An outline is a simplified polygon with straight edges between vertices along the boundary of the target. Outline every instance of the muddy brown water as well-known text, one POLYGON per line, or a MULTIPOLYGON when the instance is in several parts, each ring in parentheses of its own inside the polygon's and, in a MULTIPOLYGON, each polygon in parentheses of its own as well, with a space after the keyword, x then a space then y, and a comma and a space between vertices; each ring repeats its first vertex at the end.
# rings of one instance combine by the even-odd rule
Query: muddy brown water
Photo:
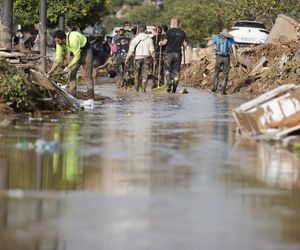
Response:
POLYGON ((246 100, 241 97, 222 96, 191 89, 189 95, 153 95, 116 92, 114 84, 102 82, 97 88, 98 92, 113 98, 113 102, 97 103, 94 110, 70 114, 45 114, 38 118, 25 115, 10 117, 0 125, 0 250, 66 250, 98 249, 163 250, 192 250, 207 249, 250 250, 257 249, 300 250, 300 161, 298 157, 275 145, 244 140, 237 136, 231 110, 246 100))

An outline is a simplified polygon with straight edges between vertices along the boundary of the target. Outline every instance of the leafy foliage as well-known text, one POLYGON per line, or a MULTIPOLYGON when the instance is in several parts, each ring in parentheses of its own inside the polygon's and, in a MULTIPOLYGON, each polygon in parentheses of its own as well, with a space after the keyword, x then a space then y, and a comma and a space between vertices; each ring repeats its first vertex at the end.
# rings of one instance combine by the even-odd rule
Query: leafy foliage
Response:
POLYGON ((128 18, 132 23, 137 24, 152 24, 157 22, 156 19, 161 16, 160 15, 159 11, 157 9, 154 5, 144 5, 133 8, 130 12, 129 11, 128 18))
POLYGON ((8 66, 6 62, 2 60, 0 63, 0 97, 4 99, 10 107, 11 107, 16 111, 32 111, 34 108, 34 101, 33 101, 30 88, 26 84, 26 82, 28 75, 24 73, 19 71, 18 69, 14 67, 8 66))
MULTIPOLYGON (((128 20, 135 24, 143 23, 152 24, 169 24, 170 18, 177 17, 183 22, 181 27, 185 30, 190 41, 206 44, 206 39, 214 34, 218 33, 222 28, 231 26, 236 20, 243 19, 247 19, 261 21, 267 24, 270 29, 277 16, 277 15, 282 13, 297 19, 299 18, 300 8, 300 1, 296 0, 234 0, 230 1, 226 0, 163 0, 163 9, 156 8, 152 5, 134 6, 129 12, 127 17, 121 21, 128 20)), ((125 3, 127 1, 115 0, 111 0, 110 4, 112 5, 117 1, 119 6, 121 2, 125 3)), ((116 19, 111 19, 110 26, 116 22, 120 22, 116 19)))
POLYGON ((142 5, 143 1, 144 0, 110 0, 109 3, 109 10, 112 11, 116 11, 116 10, 124 5, 135 6, 142 5))
POLYGON ((265 0, 261 1, 255 0, 234 0, 232 5, 234 14, 235 15, 231 15, 236 18, 240 18, 257 19, 263 19, 268 22, 274 23, 275 19, 276 19, 277 15, 282 13, 291 16, 295 18, 299 18, 300 2, 296 0, 265 0))
MULTIPOLYGON (((49 25, 56 25, 58 21, 58 16, 64 15, 67 23, 74 26, 83 27, 87 24, 93 24, 100 21, 100 20, 104 15, 108 14, 107 8, 108 0, 52 0, 47 2, 47 13, 48 21, 49 25)), ((38 23, 39 19, 39 0, 14 0, 14 13, 16 17, 17 22, 24 25, 30 25, 34 23, 38 23)))

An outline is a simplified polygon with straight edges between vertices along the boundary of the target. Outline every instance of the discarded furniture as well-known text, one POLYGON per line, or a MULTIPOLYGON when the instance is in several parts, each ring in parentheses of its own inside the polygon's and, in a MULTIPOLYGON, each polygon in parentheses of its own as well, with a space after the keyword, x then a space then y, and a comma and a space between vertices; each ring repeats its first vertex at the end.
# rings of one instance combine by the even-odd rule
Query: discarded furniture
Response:
POLYGON ((293 84, 286 84, 278 87, 256 98, 241 105, 237 108, 233 110, 233 115, 242 134, 249 135, 255 135, 263 133, 269 133, 274 138, 279 138, 296 131, 300 129, 300 122, 293 122, 292 126, 284 126, 284 124, 292 124, 285 122, 287 118, 295 120, 296 113, 300 111, 300 87, 293 84), (275 128, 271 125, 275 123, 283 124, 283 126, 278 126, 275 128))

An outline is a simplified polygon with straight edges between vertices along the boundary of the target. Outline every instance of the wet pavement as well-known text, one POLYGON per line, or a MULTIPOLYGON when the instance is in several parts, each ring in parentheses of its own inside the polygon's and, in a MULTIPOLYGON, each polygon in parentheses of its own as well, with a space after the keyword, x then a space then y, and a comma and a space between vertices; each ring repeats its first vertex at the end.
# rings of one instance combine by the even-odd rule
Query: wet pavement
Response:
POLYGON ((22 115, 8 118, 0 127, 0 250, 61 250, 103 249, 158 250, 195 250, 204 249, 245 250, 262 249, 279 250, 300 249, 300 158, 275 145, 244 140, 237 136, 231 109, 245 101, 242 97, 222 96, 192 89, 188 95, 144 94, 115 91, 115 84, 102 83, 96 87, 100 93, 112 97, 113 102, 97 103, 93 111, 74 113, 49 113, 38 116, 22 115))

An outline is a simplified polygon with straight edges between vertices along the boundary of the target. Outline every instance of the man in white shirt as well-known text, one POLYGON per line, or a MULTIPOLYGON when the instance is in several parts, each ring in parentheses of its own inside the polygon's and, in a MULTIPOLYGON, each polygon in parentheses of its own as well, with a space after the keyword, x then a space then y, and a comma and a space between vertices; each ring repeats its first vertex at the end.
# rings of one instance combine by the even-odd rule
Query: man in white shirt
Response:
POLYGON ((151 57, 154 63, 156 59, 154 47, 152 39, 145 33, 146 29, 146 25, 141 25, 139 28, 139 33, 131 42, 128 53, 126 57, 125 64, 128 64, 130 57, 134 56, 135 67, 134 70, 134 76, 135 88, 138 93, 141 84, 140 79, 142 77, 142 89, 144 93, 146 90, 148 80, 148 76, 150 72, 151 57))

